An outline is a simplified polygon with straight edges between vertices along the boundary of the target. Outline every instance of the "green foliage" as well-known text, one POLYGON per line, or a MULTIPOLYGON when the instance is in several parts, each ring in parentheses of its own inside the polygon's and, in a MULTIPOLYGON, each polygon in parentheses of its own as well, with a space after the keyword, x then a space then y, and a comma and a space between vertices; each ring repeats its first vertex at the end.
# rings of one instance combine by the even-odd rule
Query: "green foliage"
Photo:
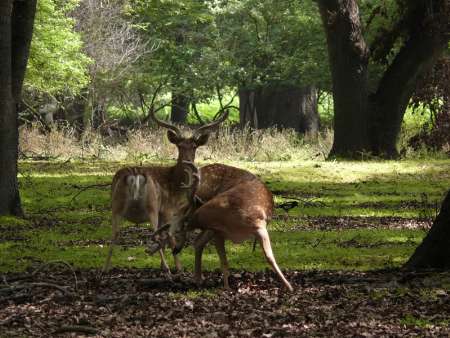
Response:
POLYGON ((87 74, 87 70, 90 60, 82 51, 83 46, 79 34, 74 31, 74 21, 67 14, 74 9, 79 0, 62 1, 60 0, 39 0, 37 3, 37 11, 34 26, 34 30, 25 82, 24 84, 26 89, 54 95, 60 93, 76 94, 89 83, 89 78, 87 74))
MULTIPOLYGON (((202 120, 207 121, 212 121, 220 110, 220 103, 216 96, 202 103, 197 104, 197 109, 202 120)), ((239 112, 235 109, 229 109, 229 116, 227 122, 233 124, 239 122, 239 112)), ((237 107, 239 106, 239 99, 236 95, 234 98, 230 95, 224 95, 222 100, 226 103, 231 102, 231 105, 237 107)), ((198 120, 192 112, 188 116, 188 124, 199 124, 198 120)))
POLYGON ((246 1, 227 1, 221 5, 217 4, 215 8, 219 30, 224 44, 223 53, 225 58, 233 67, 233 76, 236 84, 248 87, 278 85, 303 85, 312 84, 324 88, 329 87, 329 74, 325 38, 316 4, 308 0, 296 2, 267 0, 262 1, 248 0, 246 1))
POLYGON ((223 88, 223 76, 226 76, 226 66, 220 59, 220 43, 214 21, 214 17, 206 2, 194 1, 162 1, 158 0, 148 1, 135 0, 130 7, 134 17, 146 38, 151 40, 156 47, 151 54, 141 60, 141 67, 150 82, 163 83, 167 86, 166 90, 185 95, 199 101, 215 92, 217 87, 223 88))
POLYGON ((329 75, 325 40, 317 8, 314 2, 307 0, 299 2, 280 2, 271 0, 259 1, 250 0, 242 1, 147 1, 135 0, 130 3, 130 12, 146 39, 150 39, 156 48, 141 61, 142 74, 137 78, 142 92, 153 93, 157 84, 164 84, 164 91, 187 96, 195 103, 208 103, 220 90, 222 94, 243 86, 248 87, 278 85, 303 85, 312 84, 329 88, 329 75))

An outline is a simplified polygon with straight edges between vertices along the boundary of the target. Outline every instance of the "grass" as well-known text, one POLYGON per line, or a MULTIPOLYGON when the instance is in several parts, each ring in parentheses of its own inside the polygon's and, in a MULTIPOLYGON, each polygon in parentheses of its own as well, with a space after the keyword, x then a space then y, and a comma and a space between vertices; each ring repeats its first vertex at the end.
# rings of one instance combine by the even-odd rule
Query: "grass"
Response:
MULTIPOLYGON (((294 233, 274 231, 271 236, 278 263, 285 269, 302 270, 306 269, 335 270, 349 269, 366 270, 397 267, 406 260, 423 237, 423 231, 409 230, 387 230, 381 231, 363 229, 359 230, 335 231, 298 231, 294 233)), ((81 268, 93 268, 101 266, 106 255, 106 246, 102 243, 90 243, 90 241, 108 238, 109 227, 105 224, 90 228, 86 223, 78 226, 60 225, 55 229, 26 231, 20 234, 24 238, 20 241, 6 241, 0 244, 0 255, 3 259, 0 264, 0 271, 20 271, 37 261, 63 260, 81 268)), ((268 266, 260 250, 252 252, 253 243, 248 241, 241 245, 227 244, 227 250, 231 267, 253 271, 265 270, 268 266)), ((159 267, 159 256, 148 256, 144 251, 144 247, 138 245, 116 249, 113 259, 113 266, 130 267, 159 267)), ((213 247, 206 249, 203 261, 206 270, 213 270, 220 266, 213 247)), ((186 248, 181 256, 184 267, 192 270, 194 258, 192 248, 186 248)))
MULTIPOLYGON (((406 260, 425 235, 424 229, 376 229, 377 222, 368 217, 401 217, 415 220, 434 216, 436 206, 450 185, 450 160, 435 160, 424 163, 420 161, 344 162, 304 161, 276 162, 230 162, 230 164, 249 169, 261 176, 274 193, 276 202, 295 199, 299 200, 299 207, 286 212, 277 208, 275 218, 269 227, 275 254, 280 266, 285 269, 300 269, 365 270, 400 267, 406 260), (332 223, 337 219, 351 215, 372 224, 374 228, 314 230, 308 227, 310 220, 326 218, 332 223)), ((110 183, 113 172, 127 163, 94 161, 88 162, 66 162, 24 161, 20 164, 20 184, 23 205, 29 217, 25 221, 9 217, 0 217, 0 271, 22 271, 37 261, 64 260, 82 269, 102 266, 106 251, 105 241, 110 235, 109 187, 96 186, 82 191, 82 187, 110 183)), ((159 257, 145 255, 143 244, 139 244, 139 231, 132 231, 127 234, 130 243, 114 251, 113 266, 159 267, 159 257)), ((259 248, 253 253, 251 241, 240 245, 226 244, 231 267, 255 271, 269 268, 259 248)), ((204 256, 205 269, 213 270, 219 267, 218 259, 213 248, 208 248, 204 256)), ((187 269, 193 269, 193 249, 187 248, 182 255, 182 262, 187 269)), ((129 223, 124 227, 133 230, 129 223)))
POLYGON ((450 325, 450 321, 448 320, 438 320, 432 321, 428 319, 424 318, 420 318, 415 316, 411 314, 406 314, 400 321, 401 324, 408 326, 412 326, 421 328, 425 328, 435 326, 440 326, 447 327, 450 325))
POLYGON ((287 199, 297 199, 301 202, 298 208, 293 209, 289 212, 289 216, 334 216, 385 217, 389 216, 422 218, 433 216, 442 199, 444 194, 450 186, 450 162, 446 160, 435 160, 424 163, 420 161, 407 161, 331 162, 321 161, 283 162, 263 164, 259 163, 247 166, 254 172, 258 172, 276 196, 276 201, 280 202, 287 199))

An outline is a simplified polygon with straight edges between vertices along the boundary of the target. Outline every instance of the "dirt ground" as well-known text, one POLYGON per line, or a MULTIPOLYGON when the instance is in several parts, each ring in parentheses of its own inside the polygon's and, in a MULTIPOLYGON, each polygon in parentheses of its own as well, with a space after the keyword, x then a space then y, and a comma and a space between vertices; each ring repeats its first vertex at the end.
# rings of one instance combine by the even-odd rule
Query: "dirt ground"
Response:
POLYGON ((293 294, 280 289, 280 283, 271 271, 253 273, 234 271, 230 280, 232 291, 226 292, 221 289, 221 274, 217 272, 205 273, 205 286, 198 288, 191 282, 189 272, 174 276, 172 281, 155 269, 115 269, 100 279, 96 270, 73 270, 64 264, 52 264, 21 274, 7 274, 2 277, 0 289, 0 337, 144 337, 275 337, 322 336, 326 337, 347 336, 367 337, 376 336, 450 336, 450 299, 448 291, 442 285, 442 278, 449 281, 449 275, 435 272, 416 273, 396 271, 352 272, 326 271, 287 271, 286 275, 296 290, 293 294))

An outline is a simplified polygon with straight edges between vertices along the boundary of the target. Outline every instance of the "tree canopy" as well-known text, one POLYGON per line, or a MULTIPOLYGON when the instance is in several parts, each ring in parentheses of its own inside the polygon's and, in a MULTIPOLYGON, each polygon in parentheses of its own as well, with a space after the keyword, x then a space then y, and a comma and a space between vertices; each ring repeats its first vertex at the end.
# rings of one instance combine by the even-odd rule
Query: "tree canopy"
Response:
POLYGON ((78 0, 63 1, 59 0, 40 0, 37 4, 37 11, 34 26, 34 30, 25 82, 25 89, 51 95, 62 94, 75 95, 88 85, 89 81, 88 70, 90 59, 83 50, 83 45, 80 34, 74 30, 75 20, 68 15, 78 4, 78 0))

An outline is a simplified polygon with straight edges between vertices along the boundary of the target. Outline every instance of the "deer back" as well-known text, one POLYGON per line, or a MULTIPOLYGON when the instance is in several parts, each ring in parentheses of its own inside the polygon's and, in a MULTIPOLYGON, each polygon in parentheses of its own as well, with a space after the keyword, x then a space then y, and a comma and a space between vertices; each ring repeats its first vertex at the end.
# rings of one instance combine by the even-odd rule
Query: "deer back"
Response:
POLYGON ((201 178, 199 187, 197 189, 196 194, 201 200, 205 202, 239 184, 244 182, 258 180, 256 176, 245 170, 222 164, 216 163, 200 168, 200 176, 201 178))
POLYGON ((201 182, 196 194, 201 199, 203 203, 193 214, 189 223, 188 230, 194 228, 207 229, 214 230, 222 234, 225 239, 229 239, 236 243, 238 243, 253 236, 257 229, 266 226, 267 222, 271 219, 273 211, 273 198, 272 194, 261 180, 254 175, 244 170, 229 166, 220 164, 206 166, 200 169, 201 178, 201 182))

